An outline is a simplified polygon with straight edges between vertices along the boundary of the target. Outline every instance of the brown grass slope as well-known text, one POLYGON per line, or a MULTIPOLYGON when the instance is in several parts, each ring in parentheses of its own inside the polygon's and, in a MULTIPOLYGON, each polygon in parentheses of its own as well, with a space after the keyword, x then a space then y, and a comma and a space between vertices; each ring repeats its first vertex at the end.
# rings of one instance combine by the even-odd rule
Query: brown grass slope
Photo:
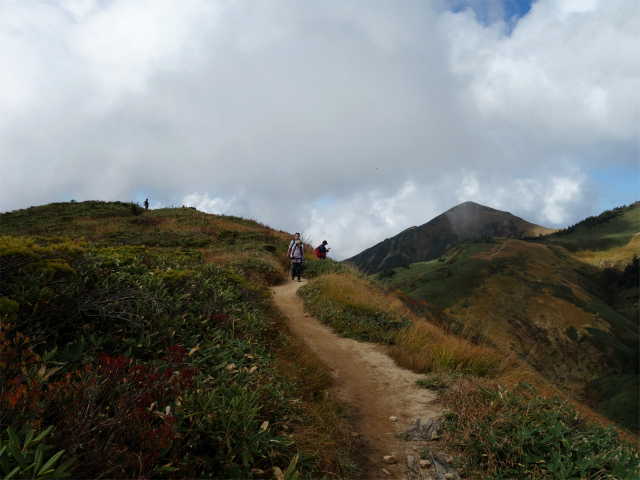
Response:
POLYGON ((423 225, 410 228, 389 239, 387 239, 344 261, 355 265, 360 269, 368 273, 374 273, 387 269, 391 269, 404 264, 428 261, 436 258, 460 242, 475 237, 489 237, 518 238, 550 233, 556 231, 526 221, 509 213, 480 205, 473 202, 465 202, 447 211, 423 225))
POLYGON ((530 241, 511 239, 496 239, 483 243, 468 243, 459 245, 436 260, 416 264, 381 273, 375 276, 386 284, 405 293, 424 309, 437 314, 447 323, 475 338, 484 338, 503 352, 509 352, 529 364, 549 381, 573 397, 587 402, 634 431, 638 431, 638 356, 639 344, 637 271, 634 284, 627 279, 633 272, 633 257, 640 251, 637 230, 640 218, 640 210, 637 203, 605 221, 590 226, 580 225, 568 234, 530 241), (592 250, 580 250, 579 245, 589 245, 592 250))

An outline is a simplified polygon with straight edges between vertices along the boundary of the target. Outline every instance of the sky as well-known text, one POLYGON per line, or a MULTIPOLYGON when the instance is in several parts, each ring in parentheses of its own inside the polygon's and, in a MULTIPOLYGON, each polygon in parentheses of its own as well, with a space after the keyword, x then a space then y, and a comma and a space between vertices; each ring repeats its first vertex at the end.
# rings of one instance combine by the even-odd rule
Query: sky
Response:
POLYGON ((547 227, 564 228, 592 215, 640 200, 640 3, 636 0, 183 0, 0 0, 0 213, 56 202, 91 200, 149 202, 151 208, 190 206, 204 212, 245 217, 287 232, 300 232, 309 244, 328 241, 333 259, 346 259, 410 227, 423 224, 463 201, 474 201, 547 227))

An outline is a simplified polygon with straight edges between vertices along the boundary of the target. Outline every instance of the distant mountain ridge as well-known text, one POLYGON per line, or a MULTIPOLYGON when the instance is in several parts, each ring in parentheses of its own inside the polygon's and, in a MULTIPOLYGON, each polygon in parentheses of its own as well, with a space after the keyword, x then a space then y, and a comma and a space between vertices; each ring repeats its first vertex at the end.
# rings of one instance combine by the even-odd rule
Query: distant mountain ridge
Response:
POLYGON ((555 232, 556 230, 533 224, 509 213, 471 202, 465 202, 450 209, 421 226, 411 227, 390 238, 383 241, 344 261, 353 264, 370 274, 407 264, 427 261, 437 258, 460 242, 472 238, 490 237, 515 238, 543 235, 555 232))

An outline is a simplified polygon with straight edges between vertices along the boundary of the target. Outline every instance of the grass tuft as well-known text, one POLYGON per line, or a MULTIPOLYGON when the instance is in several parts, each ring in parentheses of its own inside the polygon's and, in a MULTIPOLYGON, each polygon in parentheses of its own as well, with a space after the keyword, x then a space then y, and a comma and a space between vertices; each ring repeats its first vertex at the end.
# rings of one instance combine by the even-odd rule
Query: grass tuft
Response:
POLYGON ((505 359, 493 348, 481 345, 475 345, 464 339, 446 333, 439 327, 423 321, 415 321, 411 327, 399 333, 396 339, 396 344, 391 350, 390 354, 398 364, 417 372, 424 373, 443 371, 474 375, 481 377, 495 377, 502 369, 505 359))
POLYGON ((541 396, 531 384, 521 383, 511 388, 501 387, 495 382, 464 378, 440 397, 447 410, 445 427, 451 434, 448 441, 459 452, 458 467, 463 470, 465 475, 500 479, 517 478, 540 479, 552 478, 619 479, 636 479, 640 473, 639 453, 636 446, 621 440, 612 426, 606 427, 585 421, 573 407, 556 396, 550 399, 541 396))

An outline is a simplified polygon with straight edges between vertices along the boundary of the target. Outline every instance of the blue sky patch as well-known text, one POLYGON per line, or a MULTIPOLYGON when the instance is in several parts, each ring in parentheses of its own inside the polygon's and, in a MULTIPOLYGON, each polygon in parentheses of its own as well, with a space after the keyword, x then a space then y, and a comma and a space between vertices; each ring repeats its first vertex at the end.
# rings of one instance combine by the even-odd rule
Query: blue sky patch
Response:
POLYGON ((586 171, 587 175, 596 180, 598 185, 598 191, 599 209, 602 211, 608 210, 625 205, 629 205, 640 200, 640 169, 636 166, 625 168, 617 166, 613 166, 608 168, 590 169, 586 171))
POLYGON ((478 21, 486 26, 494 23, 497 21, 504 21, 512 31, 518 20, 527 14, 530 10, 534 0, 447 0, 452 12, 457 13, 471 8, 474 12, 478 21))

